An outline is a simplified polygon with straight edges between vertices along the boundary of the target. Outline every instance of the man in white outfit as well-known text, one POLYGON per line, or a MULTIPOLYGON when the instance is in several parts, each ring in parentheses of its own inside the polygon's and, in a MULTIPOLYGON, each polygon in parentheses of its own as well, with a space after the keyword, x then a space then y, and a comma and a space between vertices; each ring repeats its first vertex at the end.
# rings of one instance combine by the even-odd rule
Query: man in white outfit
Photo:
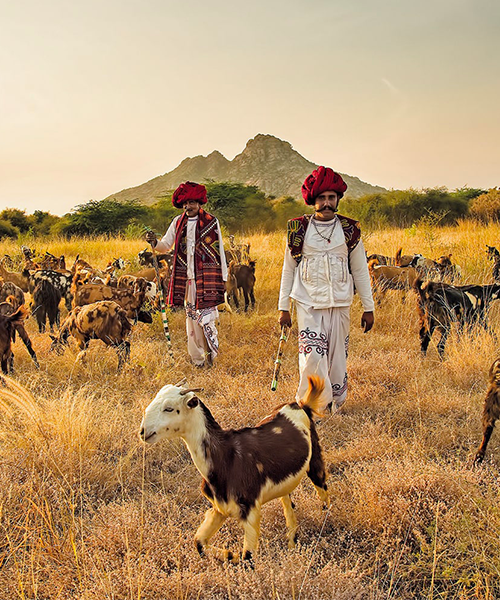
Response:
POLYGON ((217 219, 200 207, 207 202, 206 187, 189 181, 180 185, 173 194, 172 201, 174 207, 184 209, 183 214, 174 218, 163 238, 158 242, 154 233, 148 232, 145 239, 159 252, 167 252, 174 248, 174 256, 167 303, 171 306, 186 306, 186 325, 188 344, 188 352, 193 363, 199 367, 212 365, 219 348, 216 321, 218 314, 217 306, 224 301, 225 281, 227 281, 227 268, 220 227, 217 219))
POLYGON ((325 391, 323 397, 323 409, 339 408, 345 401, 347 393, 347 371, 346 367, 349 335, 350 311, 355 285, 364 309, 361 324, 366 334, 374 324, 374 305, 366 259, 358 221, 336 214, 338 203, 348 187, 340 176, 331 169, 320 166, 304 182, 301 192, 307 205, 314 205, 315 214, 289 220, 287 228, 287 241, 281 281, 279 304, 281 326, 291 326, 290 299, 295 301, 299 334, 299 362, 300 380, 296 398, 301 398, 305 395, 308 384, 308 375, 315 374, 325 379, 325 391))

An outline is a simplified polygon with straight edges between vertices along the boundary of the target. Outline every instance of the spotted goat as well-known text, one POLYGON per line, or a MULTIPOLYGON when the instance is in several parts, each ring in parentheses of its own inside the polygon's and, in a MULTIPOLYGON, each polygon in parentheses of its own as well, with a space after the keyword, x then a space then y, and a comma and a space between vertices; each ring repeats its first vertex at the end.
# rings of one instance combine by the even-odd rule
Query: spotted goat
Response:
POLYGON ((90 304, 74 308, 69 314, 62 325, 58 337, 50 336, 52 340, 50 350, 61 354, 68 345, 68 339, 71 335, 76 341, 80 350, 77 360, 83 360, 91 339, 99 339, 109 346, 116 348, 118 355, 118 373, 122 368, 124 362, 128 361, 130 356, 130 343, 127 338, 130 334, 132 328, 125 311, 115 301, 100 301, 90 304))
MULTIPOLYGON (((288 532, 288 547, 293 548, 296 542, 297 523, 290 495, 307 473, 321 500, 329 505, 323 457, 313 418, 318 413, 325 382, 316 376, 310 376, 308 392, 302 400, 279 406, 256 426, 237 430, 223 430, 205 405, 193 392, 200 391, 166 384, 146 409, 140 430, 140 437, 145 443, 152 444, 164 439, 182 438, 203 478, 202 492, 212 505, 195 535, 196 547, 202 556, 210 540, 228 517, 236 518, 244 527, 243 559, 251 561, 258 546, 262 505, 279 497, 283 505, 288 532)), ((240 554, 209 546, 210 550, 218 559, 239 562, 240 554)))

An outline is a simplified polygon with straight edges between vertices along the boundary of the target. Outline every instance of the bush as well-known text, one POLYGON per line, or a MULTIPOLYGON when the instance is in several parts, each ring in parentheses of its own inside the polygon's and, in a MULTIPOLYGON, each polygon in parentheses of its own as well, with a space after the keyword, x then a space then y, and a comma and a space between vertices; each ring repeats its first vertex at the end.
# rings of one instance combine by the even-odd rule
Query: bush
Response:
POLYGON ((0 222, 0 238, 11 238, 16 239, 20 231, 15 227, 8 221, 2 219, 0 222))
POLYGON ((458 220, 465 217, 468 213, 470 197, 480 190, 469 190, 465 188, 454 193, 449 193, 445 187, 424 189, 420 191, 414 189, 402 190, 392 190, 388 192, 366 195, 356 199, 343 199, 340 204, 339 209, 341 213, 356 218, 364 224, 374 227, 394 226, 407 227, 430 213, 442 215, 441 224, 456 224, 458 220))
POLYGON ((500 220, 500 190, 494 188, 485 193, 481 194, 472 201, 470 208, 470 212, 471 216, 482 222, 487 223, 500 220))

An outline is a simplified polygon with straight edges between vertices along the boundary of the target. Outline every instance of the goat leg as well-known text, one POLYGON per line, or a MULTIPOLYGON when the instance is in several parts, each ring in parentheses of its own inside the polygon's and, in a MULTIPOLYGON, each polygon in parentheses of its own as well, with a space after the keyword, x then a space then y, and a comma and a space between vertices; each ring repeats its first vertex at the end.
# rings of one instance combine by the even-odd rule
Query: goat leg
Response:
POLYGON ((244 534, 243 554, 242 557, 244 561, 249 561, 249 566, 253 566, 253 554, 257 551, 260 532, 261 512, 260 506, 256 505, 249 512, 246 518, 243 522, 244 534))
POLYGON ((292 550, 295 546, 297 541, 297 521, 290 495, 286 495, 281 497, 287 528, 288 548, 292 550))
MULTIPOLYGON (((210 540, 224 523, 227 517, 214 508, 210 508, 205 514, 205 519, 199 527, 195 535, 195 541, 196 547, 200 556, 204 556, 204 550, 210 540)), ((227 550, 225 551, 214 548, 210 548, 219 560, 232 560, 232 555, 229 559, 227 550), (218 552, 225 552, 226 556, 217 556, 218 552)))

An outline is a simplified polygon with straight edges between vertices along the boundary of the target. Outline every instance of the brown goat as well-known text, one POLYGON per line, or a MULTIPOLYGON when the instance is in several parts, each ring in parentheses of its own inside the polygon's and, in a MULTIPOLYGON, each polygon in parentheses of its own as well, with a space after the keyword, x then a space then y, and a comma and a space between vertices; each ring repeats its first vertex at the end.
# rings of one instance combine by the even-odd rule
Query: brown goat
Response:
POLYGON ((27 316, 28 312, 25 306, 20 306, 17 310, 9 315, 0 315, 0 360, 2 372, 6 374, 13 371, 12 337, 13 333, 15 327, 20 324, 22 325, 24 320, 27 316))
POLYGON ((63 352, 68 343, 68 339, 70 335, 74 337, 81 351, 76 360, 82 360, 91 340, 98 339, 102 341, 108 346, 116 347, 118 355, 118 371, 120 371, 123 365, 130 357, 130 342, 126 339, 130 334, 132 327, 124 310, 115 301, 100 301, 94 303, 76 307, 69 314, 63 323, 58 337, 50 336, 52 340, 50 351, 63 352))
POLYGON ((481 444, 478 449, 475 456, 474 464, 479 464, 483 461, 486 451, 487 446, 494 428, 496 420, 500 417, 500 360, 498 359, 493 362, 489 372, 489 385, 484 402, 482 422, 483 430, 483 436, 481 444))
MULTIPOLYGON (((379 305, 386 292, 390 289, 407 291, 412 288, 419 275, 417 270, 412 267, 399 267, 380 265, 377 264, 377 259, 373 259, 368 262, 368 268, 371 280, 373 292, 377 299, 379 305)), ((405 296, 403 294, 403 301, 405 296)))
POLYGON ((238 295, 238 289, 242 289, 245 302, 245 312, 246 312, 250 303, 253 309, 255 305, 254 287, 255 283, 255 261, 250 261, 249 265, 237 264, 235 262, 231 262, 228 269, 227 293, 229 298, 232 298, 237 309, 239 308, 238 295))
POLYGON ((11 282, 18 286, 23 292, 29 292, 29 285, 28 276, 23 273, 13 272, 6 270, 0 260, 0 277, 2 277, 5 282, 11 282))
POLYGON ((73 303, 73 308, 104 300, 113 300, 123 308, 130 319, 139 320, 148 323, 152 322, 151 315, 141 310, 147 291, 147 282, 143 279, 138 279, 133 290, 111 287, 100 284, 94 284, 82 285, 77 288, 74 294, 73 303))
MULTIPOLYGON (((14 325, 11 335, 12 342, 15 342, 16 331, 25 345, 36 367, 39 368, 37 357, 28 334, 24 326, 23 322, 19 322, 14 325)), ((17 300, 14 296, 8 296, 5 301, 0 302, 0 315, 9 316, 13 314, 20 306, 17 300)), ((11 361, 13 367, 13 354, 11 361)))
POLYGON ((408 267, 412 261, 413 261, 416 256, 422 256, 418 254, 416 255, 402 255, 402 248, 399 248, 397 252, 396 251, 395 262, 395 266, 404 267, 408 267))

